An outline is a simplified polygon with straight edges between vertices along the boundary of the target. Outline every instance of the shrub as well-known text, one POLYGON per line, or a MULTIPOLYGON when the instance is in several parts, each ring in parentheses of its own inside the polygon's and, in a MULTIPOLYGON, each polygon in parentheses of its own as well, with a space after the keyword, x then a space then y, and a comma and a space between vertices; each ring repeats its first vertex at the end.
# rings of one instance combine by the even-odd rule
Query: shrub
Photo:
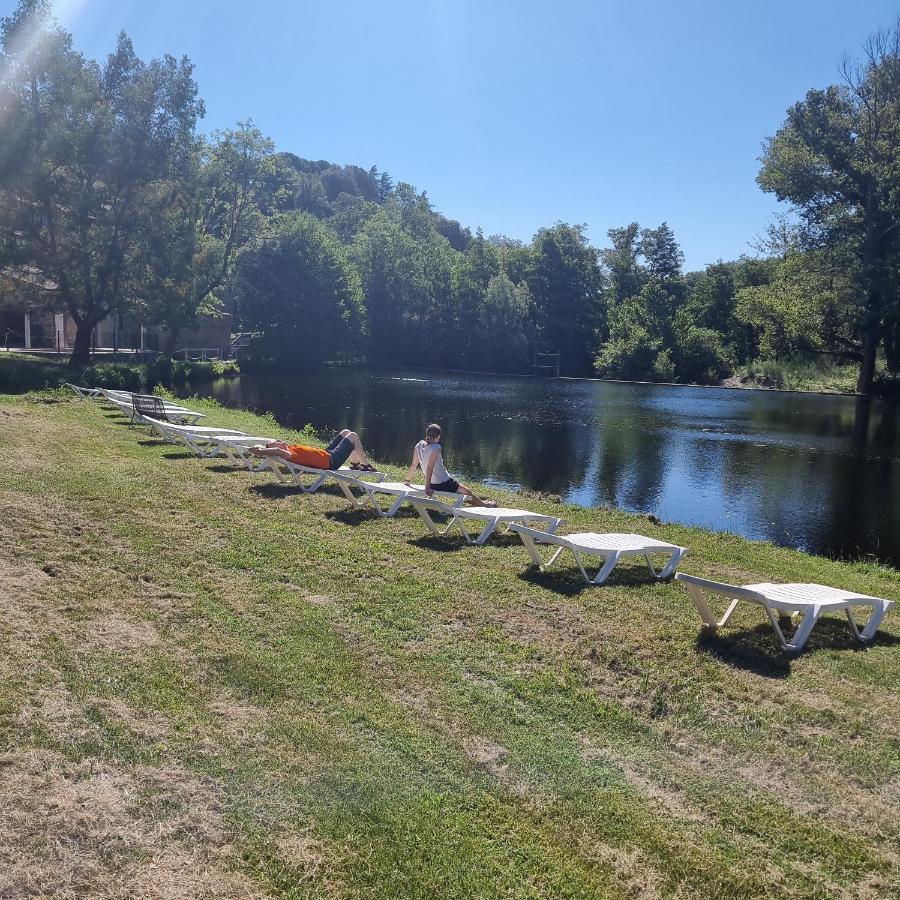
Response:
POLYGON ((677 371, 679 380, 704 384, 716 384, 733 372, 734 364, 730 354, 723 344, 719 333, 710 329, 690 326, 678 334, 676 351, 677 371))

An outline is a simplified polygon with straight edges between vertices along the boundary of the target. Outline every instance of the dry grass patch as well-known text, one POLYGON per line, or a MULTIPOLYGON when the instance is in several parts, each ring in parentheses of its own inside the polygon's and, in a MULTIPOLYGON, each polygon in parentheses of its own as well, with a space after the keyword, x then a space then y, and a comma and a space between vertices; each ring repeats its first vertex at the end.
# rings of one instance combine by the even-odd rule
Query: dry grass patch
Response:
POLYGON ((247 878, 230 870, 236 859, 228 832, 223 823, 219 797, 212 785, 176 767, 123 769, 95 761, 76 764, 48 751, 28 751, 0 756, 0 896, 27 896, 65 898, 140 898, 166 900, 194 898, 252 898, 262 896, 247 878))

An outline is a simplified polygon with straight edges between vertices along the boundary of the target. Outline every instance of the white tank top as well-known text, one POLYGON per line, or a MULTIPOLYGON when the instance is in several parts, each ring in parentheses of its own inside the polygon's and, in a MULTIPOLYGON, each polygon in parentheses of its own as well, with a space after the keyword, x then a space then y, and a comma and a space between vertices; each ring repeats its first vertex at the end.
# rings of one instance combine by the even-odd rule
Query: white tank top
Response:
POLYGON ((426 441, 422 440, 416 444, 416 450, 423 474, 427 471, 427 466, 430 459, 434 456, 436 457, 431 477, 431 484, 439 484, 448 480, 450 476, 445 467, 442 458, 442 449, 439 443, 428 444, 426 441))

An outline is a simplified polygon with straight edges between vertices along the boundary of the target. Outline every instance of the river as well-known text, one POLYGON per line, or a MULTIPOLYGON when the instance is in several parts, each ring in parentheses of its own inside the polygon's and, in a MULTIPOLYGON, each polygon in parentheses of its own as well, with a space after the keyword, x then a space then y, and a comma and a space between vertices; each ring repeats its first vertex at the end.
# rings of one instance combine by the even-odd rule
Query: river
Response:
POLYGON ((186 390, 213 396, 224 404, 271 413, 288 428, 310 423, 325 432, 346 426, 358 431, 375 458, 395 464, 406 464, 428 421, 442 424, 445 460, 451 472, 505 488, 524 487, 561 496, 567 501, 589 507, 611 505, 636 512, 832 556, 869 557, 900 564, 900 456, 896 404, 844 396, 571 380, 554 380, 463 374, 381 373, 332 368, 320 374, 298 377, 245 375, 186 390))

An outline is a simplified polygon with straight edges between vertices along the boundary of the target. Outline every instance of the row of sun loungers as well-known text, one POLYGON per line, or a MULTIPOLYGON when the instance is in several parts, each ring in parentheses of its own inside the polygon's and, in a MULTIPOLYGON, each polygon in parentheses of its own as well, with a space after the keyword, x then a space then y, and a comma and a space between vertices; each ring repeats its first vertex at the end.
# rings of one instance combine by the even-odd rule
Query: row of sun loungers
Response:
POLYGON ((204 415, 157 397, 69 385, 83 399, 108 400, 134 423, 147 425, 165 441, 186 446, 203 459, 220 456, 251 471, 271 470, 282 483, 299 487, 304 493, 313 493, 330 479, 355 509, 371 508, 379 517, 392 518, 406 502, 414 508, 432 535, 443 536, 457 528, 468 544, 483 546, 501 525, 520 538, 534 565, 544 572, 569 551, 587 585, 604 585, 618 562, 626 557, 643 557, 653 578, 661 580, 673 577, 684 584, 701 617, 704 628, 713 631, 724 626, 742 601, 763 607, 784 651, 800 652, 821 615, 827 612, 844 612, 856 638, 865 643, 873 638, 892 601, 816 584, 754 584, 741 587, 675 572, 689 549, 637 534, 557 533, 563 519, 518 508, 463 506, 464 495, 436 493, 427 497, 424 487, 393 481, 383 472, 362 472, 345 467, 332 471, 301 466, 279 458, 254 456, 249 449, 273 439, 195 423, 204 415), (717 620, 706 598, 710 593, 731 601, 723 617, 717 620), (789 641, 779 619, 791 615, 802 616, 789 641), (871 610, 865 624, 860 627, 853 614, 859 607, 871 610), (591 557, 600 563, 593 578, 588 571, 591 557), (661 569, 655 569, 651 557, 663 558, 661 569), (547 560, 540 552, 551 547, 547 560), (434 517, 439 516, 447 521, 441 525, 434 517))

